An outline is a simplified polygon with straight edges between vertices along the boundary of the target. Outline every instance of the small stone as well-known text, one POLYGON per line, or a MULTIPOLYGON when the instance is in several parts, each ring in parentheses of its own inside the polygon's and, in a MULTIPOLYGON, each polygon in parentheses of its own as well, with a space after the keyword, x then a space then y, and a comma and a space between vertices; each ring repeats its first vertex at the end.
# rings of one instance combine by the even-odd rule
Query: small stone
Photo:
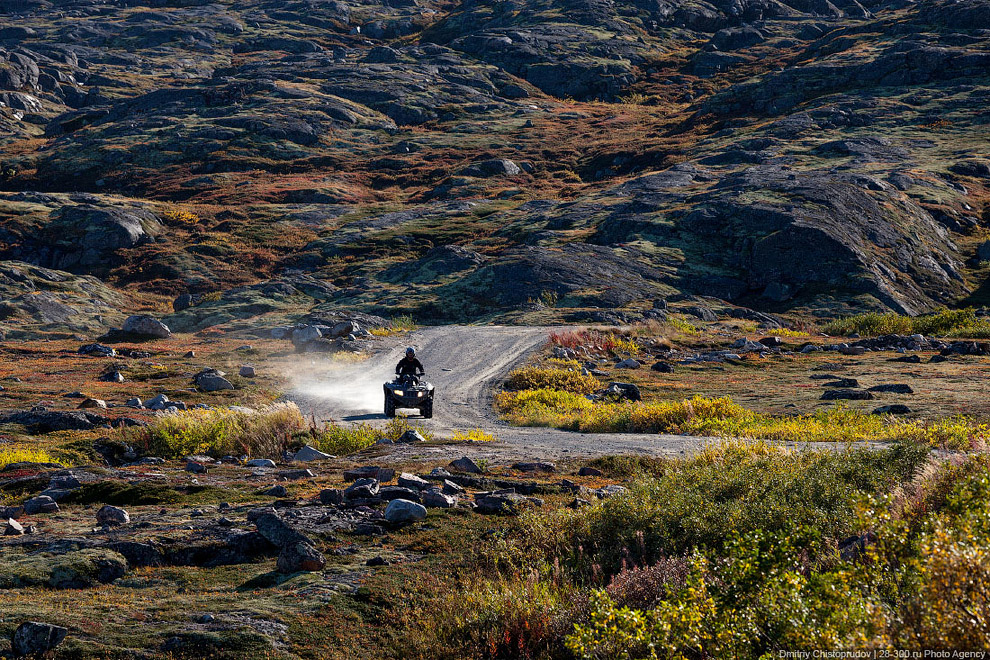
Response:
POLYGON ((366 499, 376 497, 380 489, 380 484, 378 480, 373 478, 363 478, 357 480, 344 491, 344 497, 349 500, 356 499, 366 499))
POLYGON ((421 492, 421 496, 423 505, 429 508, 451 508, 455 506, 457 502, 456 497, 444 493, 439 489, 432 489, 421 492))
POLYGON ((387 482, 393 480, 395 472, 394 469, 375 466, 362 466, 352 469, 344 470, 342 478, 346 481, 353 481, 363 478, 374 478, 381 482, 387 482))
POLYGON ((482 469, 471 459, 467 457, 462 457, 451 462, 449 465, 457 471, 478 474, 482 474, 482 469))
POLYGON ((403 433, 397 441, 399 443, 408 443, 425 442, 425 438, 417 429, 410 429, 403 433))
POLYGON ((95 408, 102 409, 106 409, 108 404, 103 400, 92 398, 87 398, 80 403, 78 407, 80 409, 90 409, 95 408))
POLYGON ((826 390, 819 399, 824 400, 871 400, 875 398, 871 392, 862 390, 849 389, 835 390, 826 390))
POLYGON ((458 484, 449 480, 444 479, 442 483, 442 492, 449 495, 460 495, 465 493, 465 489, 458 484))
POLYGON ((125 382, 124 376, 118 371, 111 371, 101 376, 99 380, 103 382, 121 383, 125 382))
POLYGON ((868 391, 886 393, 909 394, 913 394, 914 392, 910 385, 906 384, 881 384, 868 388, 868 391))
POLYGON ((634 359, 630 358, 617 362, 614 367, 621 369, 637 369, 641 367, 641 363, 634 359))
POLYGON ((602 471, 596 468, 586 466, 579 468, 578 475, 581 476, 587 476, 598 477, 603 476, 602 471))
POLYGON ((396 499, 391 501, 385 510, 384 515, 386 520, 393 523, 401 523, 417 521, 426 517, 427 513, 427 509, 422 505, 408 500, 400 499, 396 499))
POLYGON ((125 405, 129 407, 139 409, 144 408, 143 402, 140 398, 136 397, 132 397, 126 401, 125 405))
POLYGON ((252 459, 246 462, 246 467, 263 468, 275 468, 276 466, 275 462, 270 459, 252 459))
POLYGON ((24 527, 15 520, 11 518, 8 518, 5 525, 4 535, 7 536, 23 535, 25 532, 24 527))
POLYGON ((164 394, 159 394, 145 402, 146 407, 152 410, 163 410, 169 401, 168 397, 164 394))
POLYGON ((334 458, 334 456, 324 453, 308 445, 306 445, 293 455, 293 461, 297 461, 304 462, 325 460, 334 458))
POLYGON ((321 503, 327 505, 332 505, 337 506, 343 503, 344 498, 342 489, 329 488, 321 491, 319 497, 321 503))
POLYGON ((198 618, 198 622, 202 624, 207 624, 212 622, 216 619, 213 615, 209 614, 204 614, 198 618))
POLYGON ((254 378, 256 374, 254 366, 245 365, 240 367, 239 372, 239 376, 246 378, 254 378))
POLYGON ((257 520, 266 515, 276 515, 276 512, 274 508, 269 506, 270 507, 260 507, 249 510, 246 517, 249 523, 255 523, 257 520))
POLYGON ((824 387, 833 388, 854 388, 859 387, 859 383, 857 379, 853 378, 839 378, 823 385, 824 387))
POLYGON ((598 489, 594 491, 599 499, 604 499, 629 492, 627 488, 616 484, 612 484, 598 489))
POLYGON ((205 369, 194 377, 194 382, 198 388, 206 392, 211 392, 235 389, 232 383, 223 377, 224 373, 214 369, 205 369))
POLYGON ((872 414, 878 415, 882 415, 886 414, 895 415, 909 414, 913 411, 908 406, 901 404, 895 404, 891 405, 881 406, 872 411, 872 414))
POLYGON ((280 484, 277 484, 266 490, 262 491, 263 495, 275 497, 285 497, 289 494, 285 486, 280 484))
POLYGON ((130 518, 128 513, 125 509, 118 507, 109 505, 105 505, 96 513, 97 522, 102 525, 108 525, 115 526, 130 523, 130 518))
POLYGON ((384 558, 380 556, 375 557, 371 558, 366 561, 366 566, 372 567, 385 566, 389 566, 390 562, 384 558))
POLYGON ((19 519, 24 513, 24 506, 14 505, 12 506, 0 506, 0 519, 19 519))
POLYGON ((651 370, 660 373, 674 373, 674 367, 670 363, 662 361, 658 361, 651 366, 651 370))
POLYGON ((615 397, 631 401, 640 401, 642 397, 639 387, 632 383, 610 382, 604 393, 608 396, 615 397))
POLYGON ((314 478, 318 475, 307 469, 302 469, 300 470, 290 470, 279 472, 278 476, 286 480, 296 480, 314 478))
POLYGON ((525 472, 537 472, 554 473, 557 469, 555 463, 543 461, 545 462, 518 462, 512 465, 512 469, 525 472))
POLYGON ((190 472, 197 473, 207 473, 207 466, 199 462, 193 461, 188 461, 186 465, 185 470, 190 472))
POLYGON ((378 496, 381 500, 390 501, 396 499, 406 499, 415 502, 421 502, 421 491, 400 486, 381 486, 378 496))
POLYGON ((57 503, 51 497, 44 495, 40 495, 24 502, 24 513, 28 515, 55 513, 59 511, 57 503))
POLYGON ((429 488, 430 484, 429 482, 415 475, 408 473, 401 473, 398 478, 397 482, 399 486, 406 488, 417 490, 421 490, 429 488))

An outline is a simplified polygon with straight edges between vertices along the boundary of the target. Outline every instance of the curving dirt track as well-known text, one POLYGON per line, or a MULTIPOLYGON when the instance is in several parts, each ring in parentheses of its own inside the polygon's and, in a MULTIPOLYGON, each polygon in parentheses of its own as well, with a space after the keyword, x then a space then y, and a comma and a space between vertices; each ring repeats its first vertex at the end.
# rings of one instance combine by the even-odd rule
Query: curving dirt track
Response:
POLYGON ((413 345, 437 391, 433 420, 416 420, 442 438, 456 430, 479 428, 494 434, 499 442, 446 445, 391 446, 390 456, 396 459, 444 459, 466 455, 498 462, 532 459, 553 459, 619 454, 677 455, 695 451, 712 438, 656 434, 584 434, 553 429, 512 427, 498 419, 491 407, 493 389, 502 377, 546 342, 550 328, 507 326, 437 326, 419 330, 403 338, 403 344, 394 344, 364 362, 335 368, 329 372, 299 380, 290 398, 296 401, 307 415, 312 414, 319 420, 332 419, 339 422, 384 424, 382 383, 390 379, 406 345, 413 345))

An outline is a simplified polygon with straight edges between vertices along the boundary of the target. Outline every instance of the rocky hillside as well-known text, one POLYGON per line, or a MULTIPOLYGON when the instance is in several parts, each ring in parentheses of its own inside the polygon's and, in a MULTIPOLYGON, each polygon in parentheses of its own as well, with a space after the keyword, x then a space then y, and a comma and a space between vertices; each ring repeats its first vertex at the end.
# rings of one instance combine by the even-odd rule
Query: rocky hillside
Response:
POLYGON ((0 327, 86 332, 118 322, 128 307, 176 304, 173 325, 192 330, 275 312, 290 316, 338 308, 428 320, 637 319, 672 301, 713 297, 718 309, 829 316, 857 309, 889 309, 916 315, 943 305, 982 304, 990 249, 984 243, 990 170, 985 109, 990 98, 990 4, 983 0, 786 0, 499 0, 492 2, 433 0, 218 0, 0 0, 0 327))

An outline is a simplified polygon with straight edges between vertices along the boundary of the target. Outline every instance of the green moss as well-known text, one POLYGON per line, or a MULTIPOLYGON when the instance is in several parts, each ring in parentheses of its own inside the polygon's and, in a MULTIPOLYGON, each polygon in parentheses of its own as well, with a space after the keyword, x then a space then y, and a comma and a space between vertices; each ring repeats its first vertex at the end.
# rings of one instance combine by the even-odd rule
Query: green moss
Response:
POLYGON ((172 488, 159 484, 150 483, 130 484, 123 482, 106 480, 98 482, 84 484, 64 498, 62 502, 66 504, 92 504, 96 503, 122 506, 133 505, 146 505, 178 502, 182 494, 172 488))
POLYGON ((126 560, 118 553, 104 549, 86 549, 60 554, 55 554, 46 552, 20 556, 6 556, 0 563, 0 588, 7 589, 40 586, 45 586, 57 589, 84 588, 110 582, 123 575, 127 568, 126 560))

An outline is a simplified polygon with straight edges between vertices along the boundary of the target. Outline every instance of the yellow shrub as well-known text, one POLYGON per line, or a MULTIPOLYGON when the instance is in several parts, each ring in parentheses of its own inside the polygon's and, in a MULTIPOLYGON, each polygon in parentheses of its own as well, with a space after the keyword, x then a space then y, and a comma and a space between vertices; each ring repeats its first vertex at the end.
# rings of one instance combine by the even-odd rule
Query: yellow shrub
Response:
POLYGON ((496 436, 477 428, 475 429, 456 431, 451 437, 452 440, 457 441, 487 442, 496 441, 496 436))
POLYGON ((162 215, 170 223, 176 225, 183 225, 192 226, 200 223, 200 218, 194 213, 175 207, 170 207, 165 210, 162 215))
POLYGON ((506 388, 513 390, 524 390, 549 389, 570 392, 578 394, 589 394, 601 389, 601 384, 594 376, 582 374, 580 371, 563 369, 528 366, 516 370, 510 373, 506 381, 506 388))
POLYGON ((0 452, 0 468, 15 463, 25 462, 46 463, 61 462, 55 460, 47 451, 40 449, 18 448, 3 448, 0 452))

